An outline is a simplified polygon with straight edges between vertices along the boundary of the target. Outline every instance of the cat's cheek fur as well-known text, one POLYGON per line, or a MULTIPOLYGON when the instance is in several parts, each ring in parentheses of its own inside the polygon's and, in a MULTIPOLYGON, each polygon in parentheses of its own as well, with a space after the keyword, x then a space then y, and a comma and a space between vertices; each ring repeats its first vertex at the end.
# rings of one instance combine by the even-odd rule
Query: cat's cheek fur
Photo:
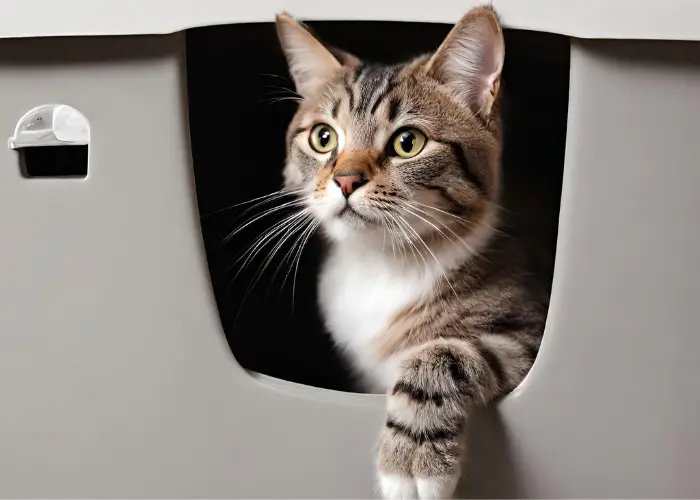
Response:
POLYGON ((296 163, 289 161, 286 165, 283 172, 284 182, 284 187, 287 189, 292 189, 297 188, 302 186, 304 182, 304 177, 299 167, 296 163))

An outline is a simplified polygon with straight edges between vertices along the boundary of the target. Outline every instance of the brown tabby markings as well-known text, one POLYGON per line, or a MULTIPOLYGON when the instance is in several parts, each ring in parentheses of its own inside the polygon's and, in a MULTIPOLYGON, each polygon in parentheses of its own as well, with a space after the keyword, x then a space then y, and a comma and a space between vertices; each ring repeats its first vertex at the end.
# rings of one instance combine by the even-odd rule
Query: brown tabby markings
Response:
MULTIPOLYGON (((411 270, 428 273, 432 257, 448 270, 408 303, 388 312, 387 325, 365 346, 367 359, 375 359, 378 367, 395 361, 400 368, 396 379, 389 382, 387 416, 380 441, 378 467, 386 482, 384 495, 432 497, 452 494, 463 451, 463 432, 472 409, 495 400, 518 385, 531 367, 539 347, 547 310, 548 287, 533 276, 522 243, 499 232, 498 204, 501 186, 501 134, 499 112, 503 42, 498 18, 489 7, 471 10, 455 27, 437 52, 398 66, 368 65, 337 49, 326 50, 300 26, 284 15, 278 19, 278 30, 299 92, 304 96, 287 134, 288 160, 284 175, 288 187, 306 186, 313 194, 309 207, 321 211, 313 202, 331 199, 335 173, 361 173, 368 181, 352 199, 362 201, 352 235, 359 249, 367 237, 367 248, 325 271, 340 281, 357 270, 353 266, 377 252, 368 233, 393 217, 403 217, 407 226, 420 229, 425 250, 407 230, 403 237, 403 251, 387 255, 411 270), (328 123, 346 132, 347 143, 326 156, 309 154, 297 139, 317 123, 328 123), (427 137, 425 151, 409 159, 392 159, 387 144, 399 124, 419 128, 427 137), (420 490, 423 480, 429 481, 428 492, 420 490)), ((322 299, 332 306, 335 298, 349 294, 358 308, 368 298, 359 293, 335 289, 322 299)), ((336 324, 360 328, 364 319, 360 313, 336 324)), ((339 341, 352 345, 354 332, 332 331, 339 341)), ((336 258, 347 243, 337 240, 333 249, 336 258)), ((328 225, 341 216, 317 215, 328 225)))

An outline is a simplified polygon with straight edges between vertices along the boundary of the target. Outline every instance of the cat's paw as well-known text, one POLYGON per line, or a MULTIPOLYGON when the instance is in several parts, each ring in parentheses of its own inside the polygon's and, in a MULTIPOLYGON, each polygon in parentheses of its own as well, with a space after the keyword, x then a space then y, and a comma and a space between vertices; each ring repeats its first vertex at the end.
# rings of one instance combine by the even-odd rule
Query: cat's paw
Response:
POLYGON ((426 500, 449 499, 453 497, 459 479, 459 475, 439 478, 417 478, 394 475, 385 475, 381 474, 379 480, 379 485, 381 497, 385 500, 426 500))
POLYGON ((379 478, 379 486, 381 498, 385 500, 412 500, 418 498, 417 484, 413 478, 394 475, 385 475, 381 474, 379 478))
POLYGON ((459 475, 454 475, 454 476, 427 478, 416 478, 416 483, 418 495, 418 498, 422 500, 433 499, 449 499, 453 498, 459 479, 459 475))
POLYGON ((381 498, 388 500, 411 499, 423 500, 434 499, 448 499, 453 497, 460 475, 459 463, 449 458, 458 456, 453 450, 452 456, 443 448, 445 443, 437 443, 427 442, 419 444, 403 435, 387 429, 381 438, 378 461, 379 479, 379 487, 381 498))

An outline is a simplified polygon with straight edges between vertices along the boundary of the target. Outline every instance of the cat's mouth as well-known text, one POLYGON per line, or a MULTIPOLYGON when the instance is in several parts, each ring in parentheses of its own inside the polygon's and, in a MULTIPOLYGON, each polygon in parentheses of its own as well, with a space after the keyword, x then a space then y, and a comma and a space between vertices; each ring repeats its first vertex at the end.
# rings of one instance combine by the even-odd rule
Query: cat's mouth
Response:
POLYGON ((360 221, 369 224, 373 224, 377 222, 372 219, 361 213, 351 206, 350 203, 346 203, 337 213, 336 216, 338 219, 351 221, 356 223, 360 221))

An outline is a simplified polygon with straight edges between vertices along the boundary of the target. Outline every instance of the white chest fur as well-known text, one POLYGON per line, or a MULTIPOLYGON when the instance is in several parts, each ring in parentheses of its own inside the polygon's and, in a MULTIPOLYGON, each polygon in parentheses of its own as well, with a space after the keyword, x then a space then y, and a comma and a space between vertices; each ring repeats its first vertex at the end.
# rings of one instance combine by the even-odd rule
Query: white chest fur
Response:
POLYGON ((395 366, 389 361, 381 359, 377 351, 380 338, 386 331, 393 319, 406 308, 428 293, 434 278, 409 266, 402 266, 392 258, 381 253, 358 253, 352 249, 346 250, 339 248, 332 252, 326 261, 320 277, 320 306, 327 326, 337 345, 344 351, 364 378, 370 389, 384 391, 395 377, 395 366))

